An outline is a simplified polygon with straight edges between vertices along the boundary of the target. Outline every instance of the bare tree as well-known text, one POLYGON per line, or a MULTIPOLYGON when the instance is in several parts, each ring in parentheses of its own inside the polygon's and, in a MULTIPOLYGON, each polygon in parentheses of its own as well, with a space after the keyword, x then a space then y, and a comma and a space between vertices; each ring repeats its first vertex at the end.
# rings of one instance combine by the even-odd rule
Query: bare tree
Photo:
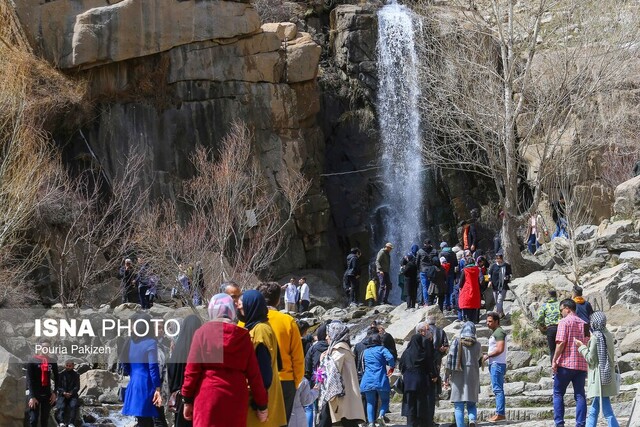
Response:
POLYGON ((184 220, 180 220, 178 210, 174 202, 165 201, 144 214, 137 229, 137 247, 152 263, 155 271, 161 271, 163 276, 173 281, 180 269, 193 271, 191 279, 193 292, 202 274, 214 287, 223 281, 233 279, 244 285, 249 284, 257 274, 266 274, 273 262, 283 255, 283 248, 289 238, 294 214, 309 189, 310 183, 296 171, 283 171, 274 183, 269 181, 260 167, 252 150, 253 135, 243 123, 235 122, 222 142, 218 154, 199 146, 191 158, 196 175, 185 183, 183 199, 188 207, 184 220))
POLYGON ((34 56, 13 8, 7 1, 0 1, 0 306, 19 306, 27 303, 36 296, 29 279, 34 270, 39 267, 45 252, 35 244, 33 237, 33 221, 40 206, 47 203, 54 195, 58 176, 60 171, 54 148, 49 144, 49 136, 45 129, 61 114, 82 102, 84 87, 83 82, 72 82, 44 61, 34 56))
POLYGON ((89 170, 74 178, 67 177, 57 186, 58 196, 55 201, 45 207, 48 211, 47 216, 52 217, 51 212, 58 212, 61 217, 59 227, 50 227, 42 243, 48 250, 50 268, 55 274, 58 286, 57 297, 62 303, 89 304, 113 282, 113 278, 122 262, 122 255, 131 251, 133 243, 134 227, 142 210, 146 207, 148 198, 148 188, 141 187, 140 172, 145 157, 132 152, 125 160, 120 173, 108 181, 104 174, 89 170))
POLYGON ((420 5, 416 7, 433 37, 425 38, 421 46, 423 97, 422 108, 427 124, 424 157, 428 164, 440 168, 472 172, 494 182, 505 215, 502 223, 503 245, 506 256, 517 270, 523 266, 516 234, 518 226, 536 209, 549 177, 555 174, 554 161, 560 159, 569 163, 602 145, 602 141, 590 134, 583 120, 598 94, 611 90, 624 81, 637 55, 638 15, 633 13, 632 2, 623 0, 609 2, 541 0, 517 3, 509 0, 488 0, 480 3, 487 7, 479 11, 468 7, 468 1, 449 1, 459 7, 456 14, 434 14, 432 6, 420 5), (521 190, 526 186, 532 191, 529 199, 524 201, 521 190))

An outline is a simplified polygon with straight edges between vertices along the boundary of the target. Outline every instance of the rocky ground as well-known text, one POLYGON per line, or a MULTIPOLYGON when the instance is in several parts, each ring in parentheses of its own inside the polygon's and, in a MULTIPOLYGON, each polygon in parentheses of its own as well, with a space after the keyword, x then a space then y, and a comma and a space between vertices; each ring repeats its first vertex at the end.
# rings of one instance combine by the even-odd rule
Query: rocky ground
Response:
MULTIPOLYGON (((530 325, 531 315, 545 298, 547 289, 556 288, 562 297, 567 296, 577 277, 584 287, 585 295, 597 309, 603 309, 608 317, 608 324, 617 341, 616 353, 623 380, 622 392, 613 399, 613 407, 622 425, 640 427, 640 405, 633 406, 640 389, 640 289, 640 176, 618 186, 614 208, 615 216, 597 226, 586 226, 573 242, 557 240, 545 246, 532 260, 540 264, 540 271, 514 281, 505 308, 508 314, 503 324, 508 333, 508 371, 506 377, 507 421, 501 424, 509 425, 546 427, 552 425, 552 377, 544 337, 530 325), (575 245, 579 258, 568 262, 567 253, 572 251, 570 245, 575 245)), ((462 326, 450 313, 444 314, 435 306, 408 311, 403 304, 399 306, 357 307, 326 309, 316 304, 310 311, 296 315, 314 327, 328 319, 345 321, 351 325, 352 343, 358 343, 373 320, 381 321, 396 340, 400 354, 413 333, 416 325, 430 314, 436 316, 438 326, 443 327, 451 339, 462 326)), ((0 359, 6 363, 0 363, 0 395, 5 403, 0 405, 0 426, 22 426, 24 377, 14 354, 19 354, 32 343, 28 338, 17 339, 16 332, 22 331, 27 336, 32 335, 33 321, 2 318, 0 322, 0 359)), ((121 409, 116 394, 123 380, 106 368, 114 366, 111 357, 97 363, 79 359, 77 365, 81 376, 83 408, 82 415, 85 426, 130 427, 135 423, 118 415, 121 409)), ((482 388, 479 409, 480 425, 489 425, 485 420, 493 413, 494 404, 488 371, 481 371, 482 388)), ((139 308, 134 304, 125 304, 111 311, 106 307, 90 314, 83 310, 77 312, 78 316, 91 316, 93 322, 103 318, 127 319, 139 308)), ((159 317, 184 317, 191 312, 189 308, 173 309, 156 303, 150 313, 159 317)), ((437 409, 437 420, 445 425, 452 421, 452 404, 444 398, 437 409)), ((400 415, 400 397, 395 395, 389 416, 391 425, 402 426, 405 420, 400 415)), ((575 403, 570 388, 565 397, 567 420, 575 416, 575 403)), ((485 350, 490 332, 484 324, 484 311, 477 334, 485 350)), ((60 317, 60 309, 55 308, 44 313, 44 317, 60 317)), ((205 307, 199 307, 201 314, 206 317, 205 307)))

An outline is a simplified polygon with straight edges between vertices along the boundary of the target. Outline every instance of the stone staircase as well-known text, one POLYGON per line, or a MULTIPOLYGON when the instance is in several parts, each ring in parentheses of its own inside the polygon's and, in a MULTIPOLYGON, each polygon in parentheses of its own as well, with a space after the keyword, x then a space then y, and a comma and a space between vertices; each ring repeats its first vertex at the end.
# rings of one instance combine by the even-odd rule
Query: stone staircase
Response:
MULTIPOLYGON (((528 366, 508 370, 505 378, 506 412, 507 420, 495 425, 515 425, 525 427, 553 427, 553 383, 549 358, 545 356, 538 361, 530 361, 528 366)), ((487 421, 495 412, 495 399, 492 391, 488 369, 486 367, 480 371, 481 389, 478 405, 478 421, 480 426, 494 425, 487 421)), ((623 385, 621 394, 612 399, 613 409, 621 426, 626 426, 632 410, 633 400, 636 395, 636 386, 623 385)), ((448 400, 441 400, 436 410, 436 421, 442 426, 455 426, 453 414, 453 404, 448 400)), ((390 420, 389 426, 405 426, 406 419, 400 415, 401 409, 401 396, 394 396, 388 416, 390 420)), ((564 398, 566 426, 573 425, 575 418, 575 402, 572 388, 570 385, 564 398)), ((488 338, 491 333, 482 320, 477 327, 477 336, 483 347, 483 351, 487 352, 488 338)), ((446 316, 453 323, 445 328, 450 339, 461 329, 462 323, 455 322, 455 316, 446 316)), ((510 337, 513 328, 508 317, 503 320, 502 326, 510 337)), ((521 351, 517 344, 508 338, 508 351, 521 351)), ((607 424, 600 415, 598 426, 606 426, 607 424)))

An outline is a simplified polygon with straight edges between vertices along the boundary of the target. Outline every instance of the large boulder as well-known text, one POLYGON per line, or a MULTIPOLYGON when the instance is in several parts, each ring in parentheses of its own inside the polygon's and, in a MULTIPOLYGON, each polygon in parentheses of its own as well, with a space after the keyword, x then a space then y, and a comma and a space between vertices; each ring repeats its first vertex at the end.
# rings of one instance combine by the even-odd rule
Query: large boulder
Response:
POLYGON ((139 57, 166 51, 174 47, 194 42, 222 38, 227 38, 254 33, 260 30, 260 19, 254 8, 249 4, 227 1, 185 1, 147 0, 125 0, 106 5, 104 1, 90 0, 61 0, 34 6, 32 0, 19 0, 17 10, 32 38, 39 41, 47 58, 62 68, 87 67, 139 57))
POLYGON ((105 393, 110 391, 117 394, 117 391, 119 384, 116 374, 106 370, 96 369, 88 371, 80 376, 80 382, 82 385, 82 391, 81 396, 93 396, 97 398, 105 393))
POLYGON ((591 277, 583 283, 584 291, 584 296, 587 298, 601 310, 607 310, 617 303, 635 304, 640 302, 640 271, 632 269, 631 265, 627 263, 623 263, 616 266, 604 269, 591 277))
POLYGON ((26 386, 24 377, 22 371, 22 365, 21 361, 6 350, 0 346, 0 425, 4 427, 22 427, 23 423, 25 406, 25 392, 26 386))
POLYGON ((613 209, 616 216, 622 218, 640 218, 640 176, 635 177, 622 183, 616 187, 614 194, 615 200, 613 209))

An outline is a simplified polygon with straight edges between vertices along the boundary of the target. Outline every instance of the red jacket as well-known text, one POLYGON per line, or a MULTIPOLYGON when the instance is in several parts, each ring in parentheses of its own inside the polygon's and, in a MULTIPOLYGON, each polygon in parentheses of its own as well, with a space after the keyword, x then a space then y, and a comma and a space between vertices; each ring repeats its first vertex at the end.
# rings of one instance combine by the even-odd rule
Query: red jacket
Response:
POLYGON ((190 399, 194 398, 193 427, 246 427, 249 398, 247 383, 250 387, 253 399, 258 407, 267 407, 268 399, 251 339, 247 330, 231 323, 216 321, 210 321, 199 328, 194 335, 185 370, 185 377, 182 389, 182 395, 190 399))
POLYGON ((458 304, 459 308, 464 309, 478 309, 481 307, 480 276, 480 268, 474 265, 464 268, 461 276, 460 285, 460 290, 458 304))

